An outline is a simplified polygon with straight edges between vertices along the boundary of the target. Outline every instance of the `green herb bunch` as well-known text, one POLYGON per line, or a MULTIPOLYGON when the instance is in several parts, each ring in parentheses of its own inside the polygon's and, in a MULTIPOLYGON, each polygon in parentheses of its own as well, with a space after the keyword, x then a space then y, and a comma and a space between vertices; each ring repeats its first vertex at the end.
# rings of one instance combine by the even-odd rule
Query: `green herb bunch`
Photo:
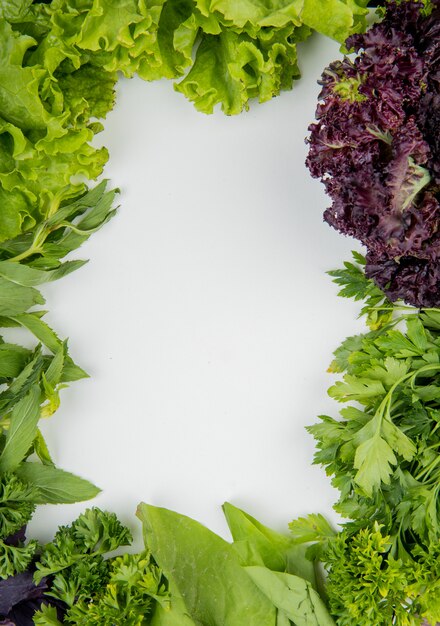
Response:
POLYGON ((67 202, 32 231, 0 244, 0 327, 6 329, 15 327, 32 336, 36 342, 34 348, 28 349, 0 338, 0 580, 26 570, 35 554, 36 544, 32 542, 25 547, 20 539, 16 545, 5 542, 28 522, 37 504, 74 502, 90 499, 100 490, 87 481, 55 467, 39 426, 40 419, 48 418, 58 409, 60 402, 59 391, 69 383, 87 375, 69 356, 66 342, 61 340, 43 319, 46 312, 37 306, 44 305, 44 299, 37 286, 58 279, 82 266, 84 261, 63 261, 64 257, 74 250, 113 215, 114 192, 107 192, 104 183, 72 202, 67 202))
POLYGON ((92 143, 113 103, 118 71, 129 77, 182 79, 174 86, 208 114, 219 104, 228 115, 243 111, 251 98, 268 101, 298 78, 297 45, 315 29, 340 41, 365 28, 366 0, 231 1, 185 0, 0 0, 0 327, 6 330, 0 340, 0 592, 0 617, 12 620, 22 604, 37 626, 81 625, 172 626, 335 626, 418 626, 440 622, 440 426, 440 310, 419 310, 391 303, 364 275, 362 256, 331 275, 341 287, 340 295, 362 300, 369 331, 346 340, 336 352, 330 370, 344 376, 330 388, 330 395, 345 405, 338 420, 327 415, 309 429, 317 441, 316 463, 323 465, 341 495, 335 509, 347 520, 338 534, 319 513, 292 522, 290 536, 279 534, 233 506, 224 506, 233 541, 229 543, 192 520, 167 510, 141 504, 137 513, 143 525, 145 548, 138 554, 114 554, 132 543, 131 534, 113 514, 90 508, 68 527, 61 527, 49 545, 25 540, 23 531, 37 504, 74 502, 91 498, 100 491, 88 481, 55 467, 40 428, 40 420, 57 412, 62 387, 87 375, 69 356, 67 344, 45 323, 44 299, 38 287, 82 267, 83 262, 64 259, 114 215, 114 191, 107 192, 105 182, 90 190, 88 184, 100 175, 109 154, 92 143), (27 349, 6 339, 10 327, 33 336, 33 347, 27 349), (323 577, 320 562, 326 566, 327 578, 323 577))
MULTIPOLYGON (((131 545, 131 532, 119 522, 115 515, 95 508, 86 510, 70 527, 60 527, 52 543, 45 545, 36 564, 35 583, 39 584, 44 578, 51 580, 50 589, 45 596, 63 602, 65 609, 63 623, 87 626, 94 624, 109 626, 122 623, 128 626, 140 626, 149 622, 156 600, 165 603, 168 596, 166 582, 148 551, 120 556, 110 556, 118 547, 131 545)), ((43 606, 34 618, 35 624, 60 624, 55 606, 43 606)))
POLYGON ((440 469, 440 310, 420 310, 387 301, 383 294, 363 273, 363 256, 354 253, 354 263, 346 263, 344 269, 330 273, 342 289, 339 295, 365 301, 362 311, 371 330, 364 334, 346 339, 336 352, 329 371, 344 374, 329 390, 330 396, 345 404, 338 419, 325 415, 320 417, 320 422, 308 428, 318 443, 314 462, 323 465, 341 495, 334 509, 347 519, 340 534, 332 534, 324 520, 314 516, 293 522, 291 529, 298 542, 310 541, 314 543, 309 554, 322 558, 328 570, 327 592, 332 613, 341 626, 355 623, 361 626, 436 624, 440 619, 440 509, 439 505, 440 469))
POLYGON ((377 522, 351 536, 346 530, 340 534, 331 542, 325 555, 326 566, 329 572, 326 588, 331 612, 339 626, 350 626, 354 623, 362 625, 373 624, 382 625, 395 624, 402 626, 435 625, 440 619, 440 542, 433 543, 425 550, 419 546, 413 549, 411 559, 396 558, 391 554, 392 544, 390 536, 385 534, 377 522))
MULTIPOLYGON (((336 352, 332 367, 345 375, 329 389, 330 396, 347 405, 341 411, 341 420, 322 415, 320 423, 309 428, 317 441, 318 450, 314 461, 323 465, 342 495, 335 509, 345 517, 352 519, 354 529, 363 528, 373 519, 384 526, 392 541, 392 554, 403 558, 416 545, 428 546, 440 539, 440 512, 437 505, 440 476, 440 310, 419 310, 409 307, 375 305, 371 300, 364 311, 372 319, 379 309, 386 312, 380 323, 374 318, 374 331, 346 340, 336 352)), ((363 274, 361 267, 350 263, 345 272, 333 273, 339 283, 351 281, 351 277, 369 282, 363 274)))

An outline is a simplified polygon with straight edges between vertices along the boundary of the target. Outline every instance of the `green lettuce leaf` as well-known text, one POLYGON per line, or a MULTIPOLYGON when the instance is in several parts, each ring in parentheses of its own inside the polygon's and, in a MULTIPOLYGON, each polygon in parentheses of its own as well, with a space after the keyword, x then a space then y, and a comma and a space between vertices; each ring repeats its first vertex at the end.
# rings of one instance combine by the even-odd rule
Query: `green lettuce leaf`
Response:
POLYGON ((243 29, 250 26, 257 27, 274 27, 281 28, 287 25, 294 25, 298 26, 302 23, 300 17, 304 2, 304 0, 277 0, 269 2, 266 0, 196 0, 197 7, 202 14, 207 17, 213 14, 220 14, 222 21, 226 24, 233 24, 235 28, 243 29))
POLYGON ((208 615, 212 626, 275 626, 275 610, 270 600, 261 593, 241 566, 232 546, 200 524, 186 517, 168 510, 140 504, 137 514, 143 524, 145 543, 170 584, 171 598, 177 593, 184 605, 188 616, 197 624, 205 624, 208 615))
POLYGON ((68 49, 65 42, 57 40, 52 33, 40 34, 41 40, 19 32, 5 20, 0 20, 0 199, 2 206, 0 217, 0 241, 9 240, 31 229, 42 220, 54 213, 65 200, 80 195, 84 190, 84 184, 71 184, 74 177, 94 179, 101 173, 108 156, 106 148, 93 148, 91 143, 96 132, 103 128, 94 119, 104 117, 113 105, 113 89, 116 76, 99 68, 82 65, 86 60, 68 49))
POLYGON ((52 73, 63 58, 77 70, 85 63, 112 73, 119 71, 130 77, 136 74, 147 80, 178 78, 189 72, 176 88, 192 101, 199 110, 210 114, 218 103, 226 114, 236 114, 247 108, 249 100, 255 98, 263 102, 292 87, 293 81, 299 78, 296 44, 309 36, 314 29, 342 42, 349 34, 365 28, 366 0, 276 0, 272 2, 260 0, 123 0, 116 4, 111 0, 53 0, 47 10, 51 28, 36 54, 40 63, 52 73))
POLYGON ((289 41, 289 32, 284 29, 268 34, 263 31, 261 37, 255 40, 245 33, 238 34, 231 30, 225 29, 218 35, 204 35, 198 48, 194 65, 182 81, 175 85, 176 90, 184 94, 200 112, 212 113, 216 105, 220 104, 223 111, 228 115, 237 114, 247 108, 250 99, 257 98, 260 102, 264 102, 279 94, 281 90, 291 88, 293 79, 299 78, 300 74, 297 62, 296 46, 289 41))
POLYGON ((303 7, 301 13, 301 17, 304 23, 313 29, 342 43, 343 43, 349 34, 365 30, 367 24, 365 17, 369 11, 366 8, 369 0, 318 0, 303 0, 303 7))

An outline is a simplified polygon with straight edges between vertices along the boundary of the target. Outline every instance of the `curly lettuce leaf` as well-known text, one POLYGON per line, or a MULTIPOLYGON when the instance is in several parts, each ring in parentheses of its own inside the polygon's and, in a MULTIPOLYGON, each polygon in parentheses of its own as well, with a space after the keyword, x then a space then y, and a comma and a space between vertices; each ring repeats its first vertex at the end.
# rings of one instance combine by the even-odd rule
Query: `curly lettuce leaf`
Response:
POLYGON ((271 33, 272 38, 268 39, 266 33, 256 42, 245 33, 241 34, 226 29, 218 35, 205 35, 198 48, 194 66, 180 83, 175 85, 175 89, 185 95, 200 112, 212 113, 216 105, 220 104, 223 111, 228 115, 237 114, 247 108, 250 99, 257 98, 260 102, 264 102, 279 94, 281 90, 291 88, 292 81, 300 76, 297 60, 296 46, 289 41, 289 32, 282 30, 271 33))
POLYGON ((7 20, 11 22, 20 20, 25 16, 29 8, 32 4, 33 0, 0 0, 0 16, 7 20))
MULTIPOLYGON (((53 54, 45 66, 45 43, 12 29, 6 20, 0 20, 0 196, 2 206, 0 217, 0 241, 11 239, 32 228, 56 209, 64 199, 77 196, 85 190, 82 184, 70 185, 74 175, 94 180, 101 172, 108 157, 106 149, 96 149, 90 145, 94 135, 102 127, 89 123, 90 118, 103 117, 113 104, 113 85, 116 79, 114 75, 85 66, 75 71, 70 68, 66 75, 58 69, 55 76, 56 65, 53 54)), ((60 64, 66 59, 66 55, 58 54, 57 60, 60 64)))
POLYGON ((182 35, 186 37, 186 46, 192 41, 200 40, 193 65, 185 78, 174 87, 186 96, 201 112, 212 113, 218 103, 226 114, 236 114, 248 108, 249 99, 258 98, 259 102, 266 102, 283 90, 292 89, 293 81, 301 77, 297 61, 297 43, 306 39, 314 29, 342 42, 349 34, 365 27, 366 9, 354 2, 346 3, 340 0, 326 0, 325 6, 312 0, 297 0, 293 2, 266 3, 259 0, 236 2, 225 1, 216 3, 205 0, 197 0, 197 10, 177 31, 174 38, 175 45, 182 45, 182 35))
POLYGON ((196 0, 197 7, 204 16, 208 17, 213 14, 219 14, 225 24, 233 24, 235 28, 243 29, 250 26, 261 28, 262 27, 274 27, 281 28, 287 25, 301 25, 300 15, 304 4, 304 0, 276 0, 272 3, 265 0, 196 0))
POLYGON ((86 0, 80 4, 72 0, 55 0, 50 7, 52 31, 56 38, 56 43, 60 48, 67 44, 70 56, 78 63, 78 59, 85 59, 109 72, 120 71, 129 78, 137 73, 145 79, 174 78, 183 74, 185 68, 191 64, 191 54, 182 53, 174 43, 174 34, 180 25, 187 20, 193 11, 194 5, 190 0, 176 2, 164 0, 124 0, 116 4, 110 0, 86 0))
POLYGON ((86 62, 110 72, 120 71, 129 78, 136 74, 149 81, 163 78, 176 79, 189 72, 176 88, 190 99, 200 111, 210 113, 219 103, 226 114, 236 114, 247 108, 250 99, 255 98, 263 102, 292 87, 292 82, 300 76, 297 60, 296 44, 309 36, 313 28, 342 42, 349 34, 365 28, 366 0, 278 0, 271 2, 264 0, 218 0, 124 0, 117 4, 109 0, 53 0, 49 7, 51 33, 46 39, 45 61, 61 56, 77 67, 86 62))
POLYGON ((367 6, 368 0, 318 0, 304 0, 301 15, 303 22, 311 28, 323 34, 340 42, 344 42, 348 35, 357 32, 365 30, 366 26, 366 16, 368 12, 367 6))

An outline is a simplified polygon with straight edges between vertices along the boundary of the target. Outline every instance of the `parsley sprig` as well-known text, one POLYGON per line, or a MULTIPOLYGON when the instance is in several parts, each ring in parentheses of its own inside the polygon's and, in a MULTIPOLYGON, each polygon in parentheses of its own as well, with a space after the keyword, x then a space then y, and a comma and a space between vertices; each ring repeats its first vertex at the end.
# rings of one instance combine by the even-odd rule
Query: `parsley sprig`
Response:
POLYGON ((394 548, 400 554, 418 542, 426 545, 440 539, 440 512, 436 504, 440 470, 440 311, 419 309, 394 305, 376 293, 377 288, 362 275, 362 266, 345 263, 345 270, 330 273, 342 287, 341 294, 364 300, 363 311, 370 323, 379 301, 381 310, 387 310, 386 320, 374 318, 374 329, 355 338, 349 338, 335 353, 333 369, 343 373, 343 379, 336 382, 329 390, 329 395, 347 406, 341 410, 339 419, 322 415, 319 423, 308 428, 318 442, 315 462, 323 465, 341 494, 335 509, 351 520, 356 528, 361 528, 374 519, 390 529, 394 548))
POLYGON ((401 626, 436 624, 440 616, 440 309, 418 309, 389 301, 365 275, 363 258, 356 252, 353 262, 345 263, 344 268, 330 273, 341 289, 339 295, 363 301, 362 312, 370 329, 366 333, 346 339, 336 352, 329 371, 343 375, 329 390, 329 396, 346 405, 337 419, 324 414, 318 423, 308 428, 318 443, 314 462, 322 465, 341 494, 335 508, 346 520, 341 533, 334 533, 322 517, 314 515, 292 522, 291 529, 297 543, 312 542, 308 552, 310 558, 323 560, 329 573, 326 589, 332 614, 339 626, 387 626, 392 623, 401 626))

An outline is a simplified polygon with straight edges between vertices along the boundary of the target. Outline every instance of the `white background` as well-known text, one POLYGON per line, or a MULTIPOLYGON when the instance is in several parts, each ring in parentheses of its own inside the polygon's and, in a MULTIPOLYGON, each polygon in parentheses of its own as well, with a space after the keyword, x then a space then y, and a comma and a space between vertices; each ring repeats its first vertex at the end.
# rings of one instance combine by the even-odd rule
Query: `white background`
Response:
MULTIPOLYGON (((316 82, 324 66, 339 56, 338 45, 317 35, 300 48, 300 63, 304 76, 292 91, 237 117, 201 115, 167 82, 148 84, 136 79, 119 81, 116 106, 98 140, 109 148, 111 156, 106 172, 113 186, 121 187, 121 208, 116 218, 89 241, 75 257, 92 259, 84 269, 44 289, 50 311, 48 320, 62 336, 69 336, 72 357, 91 374, 91 379, 74 384, 62 393, 62 407, 43 429, 58 465, 94 481, 104 491, 92 504, 115 511, 134 530, 139 541, 135 512, 137 503, 142 500, 186 513, 227 537, 220 506, 227 499, 277 529, 284 529, 291 518, 311 512, 329 513, 337 496, 321 468, 311 465, 315 444, 303 428, 324 411, 335 416, 339 407, 325 395, 332 378, 326 372, 332 352, 346 336, 362 329, 356 304, 336 297, 336 289, 324 271, 340 266, 355 245, 322 223, 322 213, 328 202, 320 183, 311 179, 305 167, 307 125, 312 121, 319 89, 316 82)), ((59 524, 71 522, 87 504, 40 507, 28 533, 48 541, 59 524)))

